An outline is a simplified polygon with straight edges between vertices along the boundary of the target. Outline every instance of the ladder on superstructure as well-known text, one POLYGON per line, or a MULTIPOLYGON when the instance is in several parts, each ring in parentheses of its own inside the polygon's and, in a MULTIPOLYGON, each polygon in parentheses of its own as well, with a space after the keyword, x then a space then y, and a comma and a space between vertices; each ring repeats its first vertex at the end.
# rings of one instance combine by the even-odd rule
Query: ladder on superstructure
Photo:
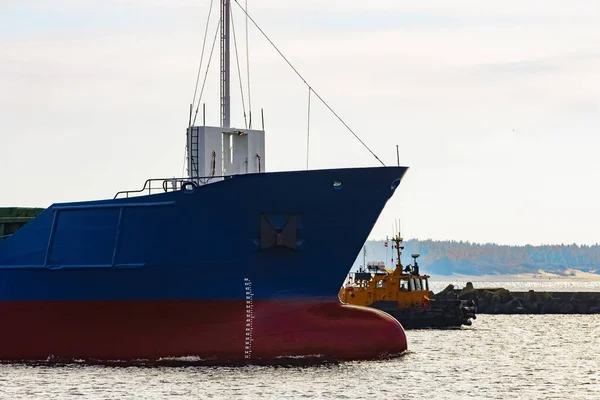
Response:
POLYGON ((191 171, 188 171, 188 175, 193 179, 199 177, 198 164, 198 139, 199 135, 198 134, 198 130, 191 128, 190 136, 190 146, 189 150, 190 154, 189 153, 191 167, 191 171))

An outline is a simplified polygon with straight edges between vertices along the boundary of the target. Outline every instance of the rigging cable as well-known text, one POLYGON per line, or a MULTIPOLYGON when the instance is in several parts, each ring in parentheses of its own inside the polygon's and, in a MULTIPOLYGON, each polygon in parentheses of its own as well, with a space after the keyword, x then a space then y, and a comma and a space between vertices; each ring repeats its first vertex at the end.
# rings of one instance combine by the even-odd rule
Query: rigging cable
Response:
POLYGON ((209 70, 216 41, 221 23, 222 23, 221 18, 219 18, 214 37, 212 46, 207 65, 207 67, 202 86, 198 99, 198 104, 196 108, 193 121, 191 125, 195 124, 196 119, 203 94, 209 70))
MULTIPOLYGON (((208 30, 213 7, 214 0, 211 0, 205 30, 200 61, 198 68, 197 76, 195 86, 192 103, 190 105, 190 112, 188 124, 188 128, 193 125, 192 120, 192 113, 196 98, 197 94, 199 80, 202 67, 208 30)), ((182 172, 181 176, 183 176, 185 171, 186 155, 187 157, 188 146, 187 139, 185 148, 183 161, 182 172)), ((195 117, 194 120, 195 123, 195 117)))
POLYGON ((246 61, 247 73, 248 95, 248 99, 249 121, 249 125, 248 129, 252 129, 251 99, 250 78, 249 55, 249 48, 248 25, 248 15, 247 11, 248 7, 248 2, 249 1, 245 0, 245 9, 244 11, 246 15, 245 24, 246 46, 246 61))
POLYGON ((210 6, 209 7, 209 11, 206 24, 203 43, 200 61, 198 69, 197 75, 194 92, 192 104, 192 110, 195 103, 196 98, 197 94, 199 80, 202 67, 205 50, 205 47, 210 20, 210 19, 212 12, 213 4, 214 0, 211 0, 210 6))
POLYGON ((308 90, 308 105, 307 110, 308 108, 307 115, 307 132, 306 159, 306 168, 308 171, 309 167, 309 147, 310 127, 310 115, 311 99, 311 95, 312 89, 309 85, 308 90))
MULTIPOLYGON (((240 4, 237 0, 233 0, 242 10, 246 15, 246 16, 261 33, 269 42, 280 55, 292 69, 308 87, 311 87, 305 79, 297 70, 285 56, 254 20, 240 4)), ((384 166, 385 165, 377 156, 360 138, 347 124, 329 105, 314 89, 312 91, 317 97, 333 114, 363 146, 384 166)))
POLYGON ((187 158, 188 145, 187 136, 186 139, 186 145, 184 149, 184 155, 183 159, 182 172, 180 176, 183 177, 185 172, 185 166, 187 158))
POLYGON ((239 61, 237 44, 234 24, 233 13, 232 8, 230 8, 230 13, 232 30, 233 34, 235 54, 236 58, 236 62, 238 74, 241 96, 244 120, 246 129, 249 129, 246 116, 246 110, 244 98, 242 79, 239 61))

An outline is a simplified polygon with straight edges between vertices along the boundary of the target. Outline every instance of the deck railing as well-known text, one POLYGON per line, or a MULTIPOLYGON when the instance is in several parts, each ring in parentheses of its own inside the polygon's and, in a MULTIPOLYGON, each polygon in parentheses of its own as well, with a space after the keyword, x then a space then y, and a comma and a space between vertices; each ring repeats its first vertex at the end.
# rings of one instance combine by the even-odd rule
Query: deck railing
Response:
POLYGON ((197 177, 192 178, 188 177, 182 178, 155 178, 147 179, 141 189, 137 190, 120 191, 115 194, 114 199, 121 197, 129 198, 131 196, 162 193, 176 191, 184 189, 184 187, 195 186, 200 186, 231 178, 233 176, 230 175, 226 176, 219 176, 197 177))

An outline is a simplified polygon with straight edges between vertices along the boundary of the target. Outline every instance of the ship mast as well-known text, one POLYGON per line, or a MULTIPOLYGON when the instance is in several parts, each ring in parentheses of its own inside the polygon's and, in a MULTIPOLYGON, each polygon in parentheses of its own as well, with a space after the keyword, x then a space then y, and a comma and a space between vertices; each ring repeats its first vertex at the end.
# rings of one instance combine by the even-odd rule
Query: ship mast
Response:
POLYGON ((400 235, 400 233, 397 233, 392 239, 392 240, 395 245, 397 253, 397 261, 396 268, 400 268, 401 272, 402 270, 401 257, 402 251, 404 248, 404 246, 402 246, 403 239, 400 235))
POLYGON ((221 22, 220 54, 220 103, 221 127, 226 128, 230 128, 230 36, 230 0, 221 0, 221 22))

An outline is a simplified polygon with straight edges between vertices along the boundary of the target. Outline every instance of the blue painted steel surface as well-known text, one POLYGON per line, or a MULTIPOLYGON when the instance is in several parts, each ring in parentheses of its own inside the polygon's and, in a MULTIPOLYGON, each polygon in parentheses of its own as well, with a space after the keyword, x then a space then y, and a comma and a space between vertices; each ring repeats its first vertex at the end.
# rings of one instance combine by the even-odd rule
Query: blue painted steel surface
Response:
POLYGON ((226 180, 199 187, 191 193, 180 191, 128 198, 53 205, 6 240, 0 243, 0 301, 90 300, 243 300, 245 295, 244 278, 250 278, 255 300, 334 297, 383 208, 406 171, 406 167, 381 167, 284 172, 238 175, 226 180), (297 214, 296 250, 282 247, 260 249, 260 215, 267 212, 274 227, 281 228, 289 214, 297 214))

